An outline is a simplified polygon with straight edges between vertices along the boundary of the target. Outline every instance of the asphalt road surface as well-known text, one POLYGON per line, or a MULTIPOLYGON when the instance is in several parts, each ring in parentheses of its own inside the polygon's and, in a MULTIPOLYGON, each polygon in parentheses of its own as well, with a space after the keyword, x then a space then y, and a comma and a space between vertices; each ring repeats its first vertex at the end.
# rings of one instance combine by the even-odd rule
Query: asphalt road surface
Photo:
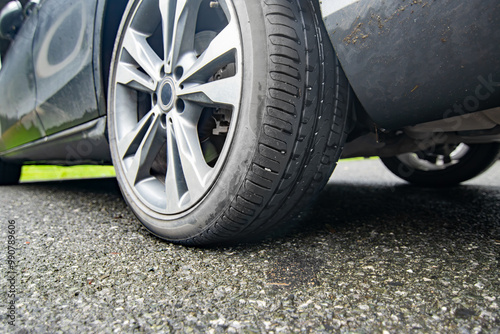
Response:
POLYGON ((0 188, 1 250, 0 332, 171 332, 288 333, 292 332, 409 333, 498 333, 500 329, 500 163, 482 176, 453 189, 423 189, 410 186, 394 177, 377 160, 342 162, 315 205, 302 215, 299 225, 285 236, 255 244, 227 248, 201 249, 171 245, 149 234, 136 220, 123 201, 114 179, 35 183, 0 188), (16 234, 14 281, 9 273, 8 242, 9 220, 16 234), (7 310, 13 297, 15 309, 7 310), (15 314, 15 326, 9 325, 15 314))

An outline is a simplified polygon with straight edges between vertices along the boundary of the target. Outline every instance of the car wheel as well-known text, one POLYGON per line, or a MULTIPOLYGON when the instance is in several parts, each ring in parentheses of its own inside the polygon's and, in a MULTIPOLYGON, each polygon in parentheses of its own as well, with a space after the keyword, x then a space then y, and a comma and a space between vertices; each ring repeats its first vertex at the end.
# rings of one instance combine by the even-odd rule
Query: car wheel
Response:
POLYGON ((453 144, 439 145, 428 150, 414 153, 408 153, 388 158, 381 158, 382 161, 389 170, 399 177, 407 181, 416 185, 431 187, 439 187, 452 186, 476 177, 485 171, 497 161, 500 151, 500 144, 496 143, 482 144, 466 144, 462 143, 458 145, 453 144))
POLYGON ((245 1, 241 0, 138 0, 129 2, 118 33, 112 62, 109 91, 109 132, 110 146, 119 184, 125 199, 141 222, 154 234, 169 241, 191 245, 202 245, 235 241, 247 237, 262 236, 295 214, 298 208, 308 202, 326 183, 340 155, 344 141, 350 94, 349 86, 336 58, 321 20, 318 3, 308 0, 245 1))
POLYGON ((20 178, 22 165, 16 164, 10 164, 0 160, 0 185, 11 185, 18 184, 20 178))

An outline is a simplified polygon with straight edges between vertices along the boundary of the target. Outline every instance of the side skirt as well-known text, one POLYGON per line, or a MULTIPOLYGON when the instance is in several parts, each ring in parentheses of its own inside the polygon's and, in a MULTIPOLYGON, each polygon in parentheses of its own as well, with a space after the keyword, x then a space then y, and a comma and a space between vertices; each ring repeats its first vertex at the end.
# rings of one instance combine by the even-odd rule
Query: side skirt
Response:
POLYGON ((111 164, 111 160, 106 130, 106 115, 97 119, 36 141, 20 146, 5 152, 0 153, 0 157, 4 160, 19 163, 55 164, 60 165, 97 164, 111 164))

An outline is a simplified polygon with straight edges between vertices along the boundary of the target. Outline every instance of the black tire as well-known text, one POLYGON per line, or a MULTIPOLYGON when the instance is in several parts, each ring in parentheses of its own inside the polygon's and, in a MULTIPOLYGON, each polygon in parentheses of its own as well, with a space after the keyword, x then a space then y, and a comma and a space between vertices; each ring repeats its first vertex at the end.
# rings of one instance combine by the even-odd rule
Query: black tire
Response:
POLYGON ((489 143, 487 144, 473 144, 467 145, 468 149, 466 153, 454 164, 452 164, 440 170, 421 170, 402 161, 397 157, 381 158, 382 162, 392 173, 406 181, 419 186, 430 187, 445 187, 454 186, 473 178, 479 175, 487 170, 498 160, 500 152, 500 143, 489 143))
MULTIPOLYGON (((227 139, 221 152, 227 149, 227 154, 216 162, 217 176, 200 199, 182 211, 167 214, 156 209, 145 199, 150 193, 141 193, 138 182, 127 179, 128 168, 119 150, 121 108, 124 104, 118 97, 123 85, 117 82, 117 73, 125 37, 127 24, 135 24, 132 17, 138 2, 132 1, 126 9, 115 47, 110 79, 109 98, 109 129, 110 145, 118 180, 124 197, 141 222, 154 234, 169 241, 190 245, 204 245, 238 241, 247 237, 264 236, 281 224, 285 223, 314 198, 327 182, 339 158, 345 141, 351 94, 349 85, 336 57, 322 22, 317 0, 303 0, 226 0, 221 2, 234 7, 241 33, 243 70, 242 75, 241 102, 236 119, 231 118, 227 139)), ((175 97, 182 100, 182 87, 175 97)), ((158 159, 160 153, 155 159, 155 163, 169 164, 158 159)), ((169 114, 178 111, 171 108, 166 117, 174 117, 169 114)), ((173 99, 169 94, 164 103, 173 99)), ((169 182, 167 169, 165 183, 169 182)), ((127 86, 127 91, 134 91, 127 86)))
POLYGON ((0 185, 11 185, 18 184, 20 178, 22 165, 16 164, 10 164, 0 160, 0 185))

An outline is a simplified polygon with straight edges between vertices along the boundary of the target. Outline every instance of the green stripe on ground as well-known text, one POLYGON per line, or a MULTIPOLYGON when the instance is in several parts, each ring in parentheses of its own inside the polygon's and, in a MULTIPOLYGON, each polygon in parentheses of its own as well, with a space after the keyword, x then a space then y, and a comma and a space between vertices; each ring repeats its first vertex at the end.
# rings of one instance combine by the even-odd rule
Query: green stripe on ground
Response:
POLYGON ((83 165, 66 167, 49 165, 45 166, 33 165, 27 165, 22 167, 21 182, 57 180, 69 179, 90 178, 113 177, 115 176, 114 166, 93 166, 83 165))

